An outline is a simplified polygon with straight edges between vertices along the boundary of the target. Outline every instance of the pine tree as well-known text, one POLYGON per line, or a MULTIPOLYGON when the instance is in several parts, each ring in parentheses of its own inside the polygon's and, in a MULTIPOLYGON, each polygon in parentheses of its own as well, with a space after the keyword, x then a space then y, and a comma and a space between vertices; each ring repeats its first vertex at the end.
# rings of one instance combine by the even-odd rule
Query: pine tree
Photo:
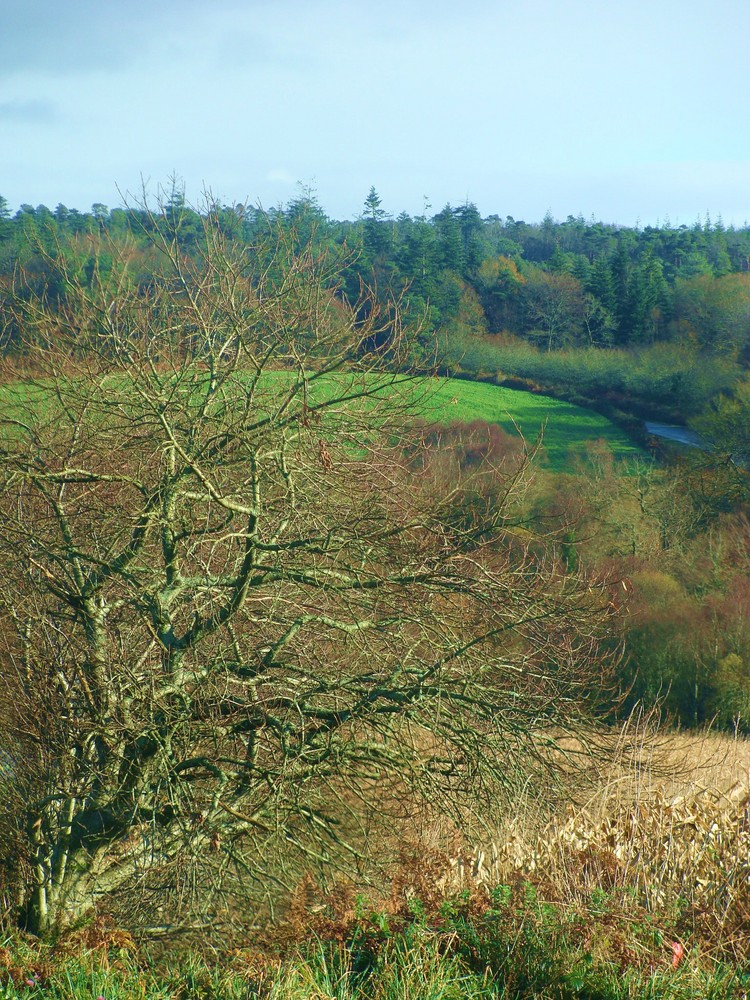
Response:
POLYGON ((363 238, 364 249, 367 260, 370 265, 379 257, 387 253, 391 242, 386 224, 387 214, 381 207, 381 200, 374 186, 371 187, 364 204, 365 210, 363 214, 364 225, 363 238))

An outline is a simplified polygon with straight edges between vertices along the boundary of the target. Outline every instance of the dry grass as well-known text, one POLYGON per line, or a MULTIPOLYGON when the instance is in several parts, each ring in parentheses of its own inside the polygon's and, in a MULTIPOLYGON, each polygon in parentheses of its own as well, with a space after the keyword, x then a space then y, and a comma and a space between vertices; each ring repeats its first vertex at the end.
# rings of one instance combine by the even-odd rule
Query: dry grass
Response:
POLYGON ((697 943, 704 954, 734 961, 750 961, 750 742, 711 733, 660 735, 626 727, 613 747, 609 765, 593 768, 578 785, 578 805, 569 804, 550 820, 541 823, 534 801, 528 801, 501 825, 492 841, 452 859, 456 884, 476 883, 490 887, 522 877, 530 879, 549 898, 576 908, 588 906, 593 894, 606 894, 610 904, 646 913, 697 943))

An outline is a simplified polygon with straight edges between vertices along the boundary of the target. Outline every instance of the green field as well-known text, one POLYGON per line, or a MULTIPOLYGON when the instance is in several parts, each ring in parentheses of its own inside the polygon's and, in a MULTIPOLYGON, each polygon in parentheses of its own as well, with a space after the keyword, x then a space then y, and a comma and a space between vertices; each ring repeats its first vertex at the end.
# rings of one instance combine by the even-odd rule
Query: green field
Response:
POLYGON ((459 379, 430 379, 431 388, 421 407, 427 419, 446 424, 465 423, 480 421, 497 424, 513 435, 519 428, 527 441, 533 442, 541 428, 545 427, 543 442, 548 465, 555 471, 563 471, 570 466, 571 458, 584 453, 587 442, 604 439, 617 459, 641 456, 641 450, 619 429, 604 417, 592 411, 542 395, 459 379))
MULTIPOLYGON (((428 422, 444 425, 469 424, 479 421, 496 424, 512 435, 521 434, 530 445, 543 430, 543 449, 541 461, 554 471, 565 471, 571 467, 577 456, 584 456, 588 442, 605 440, 616 459, 622 460, 643 455, 642 449, 608 419, 593 411, 543 395, 460 379, 431 377, 423 378, 415 377, 393 385, 385 384, 381 395, 428 422)), ((319 400, 326 395, 327 379, 311 388, 310 399, 319 400)), ((342 377, 345 382, 352 378, 356 384, 364 376, 343 374, 330 377, 340 391, 342 377)), ((371 385, 384 376, 371 373, 363 378, 371 385)), ((287 373, 274 373, 274 377, 289 377, 287 373)), ((365 408, 373 404, 365 401, 365 408)))
MULTIPOLYGON (((309 399, 318 402, 328 394, 328 387, 335 383, 337 393, 351 380, 353 390, 361 386, 363 377, 371 388, 379 380, 384 379, 382 396, 427 422, 444 425, 469 424, 478 421, 497 424, 511 434, 521 434, 531 445, 543 429, 542 462, 555 471, 565 471, 576 457, 584 454, 588 442, 602 439, 607 442, 615 458, 624 459, 640 455, 641 451, 627 436, 606 418, 592 411, 545 396, 483 383, 447 378, 411 378, 392 384, 389 377, 374 373, 366 374, 343 374, 327 377, 311 385, 309 399)), ((44 384, 26 384, 18 382, 0 389, 0 416, 22 419, 25 412, 43 407, 49 415, 59 407, 44 384)), ((294 377, 289 371, 268 372, 269 380, 259 396, 260 407, 271 385, 286 383, 294 377)), ((114 379, 111 383, 113 400, 123 395, 123 384, 114 379)), ((362 401, 365 409, 375 405, 371 399, 362 401)), ((274 396, 278 390, 272 389, 270 395, 274 396)))

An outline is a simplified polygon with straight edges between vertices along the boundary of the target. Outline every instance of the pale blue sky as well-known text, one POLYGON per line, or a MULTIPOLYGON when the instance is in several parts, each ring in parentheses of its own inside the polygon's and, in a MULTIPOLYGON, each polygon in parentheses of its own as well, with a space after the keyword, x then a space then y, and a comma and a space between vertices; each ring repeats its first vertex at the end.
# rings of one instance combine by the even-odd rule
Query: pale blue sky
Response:
POLYGON ((548 210, 560 220, 573 213, 619 223, 691 222, 707 213, 740 226, 750 219, 750 0, 462 0, 227 0, 3 0, 0 21, 0 191, 14 211, 21 202, 88 209, 92 203, 121 204, 119 192, 137 192, 143 175, 153 190, 176 172, 195 201, 205 185, 222 201, 277 205, 298 195, 298 182, 312 186, 329 216, 355 218, 372 184, 390 213, 421 214, 426 194, 433 211, 471 199, 482 213, 539 221, 548 210))

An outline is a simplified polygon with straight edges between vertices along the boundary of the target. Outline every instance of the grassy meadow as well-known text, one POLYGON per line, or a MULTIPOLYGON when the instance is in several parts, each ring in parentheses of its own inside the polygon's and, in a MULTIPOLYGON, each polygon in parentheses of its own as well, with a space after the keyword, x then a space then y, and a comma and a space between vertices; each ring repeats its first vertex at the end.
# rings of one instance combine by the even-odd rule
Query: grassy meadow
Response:
MULTIPOLYGON (((392 377, 371 372, 365 375, 345 373, 328 376, 310 385, 309 401, 312 405, 325 399, 333 391, 358 393, 364 386, 373 395, 347 404, 370 412, 382 405, 382 401, 405 416, 444 426, 482 422, 498 425, 510 435, 522 435, 530 445, 543 433, 541 462, 553 472, 566 471, 574 459, 582 457, 589 441, 605 440, 615 459, 627 459, 642 454, 641 449, 608 419, 591 410, 535 393, 460 379, 412 377, 392 383, 392 377)), ((57 398, 43 381, 26 384, 14 381, 0 387, 0 416, 23 422, 30 411, 44 411, 51 420, 63 418, 65 397, 57 398)), ((257 388, 259 414, 277 405, 284 385, 289 384, 294 377, 290 371, 268 371, 257 388)), ((107 377, 100 388, 107 387, 101 403, 114 412, 127 400, 127 388, 107 377)))
POLYGON ((565 471, 572 457, 583 455, 588 441, 605 440, 618 460, 633 457, 641 453, 640 449, 610 421, 593 411, 543 395, 460 379, 441 378, 435 379, 421 406, 427 419, 446 424, 469 424, 476 421, 499 424, 506 432, 513 434, 521 433, 531 443, 543 429, 543 443, 546 462, 553 471, 565 471))

